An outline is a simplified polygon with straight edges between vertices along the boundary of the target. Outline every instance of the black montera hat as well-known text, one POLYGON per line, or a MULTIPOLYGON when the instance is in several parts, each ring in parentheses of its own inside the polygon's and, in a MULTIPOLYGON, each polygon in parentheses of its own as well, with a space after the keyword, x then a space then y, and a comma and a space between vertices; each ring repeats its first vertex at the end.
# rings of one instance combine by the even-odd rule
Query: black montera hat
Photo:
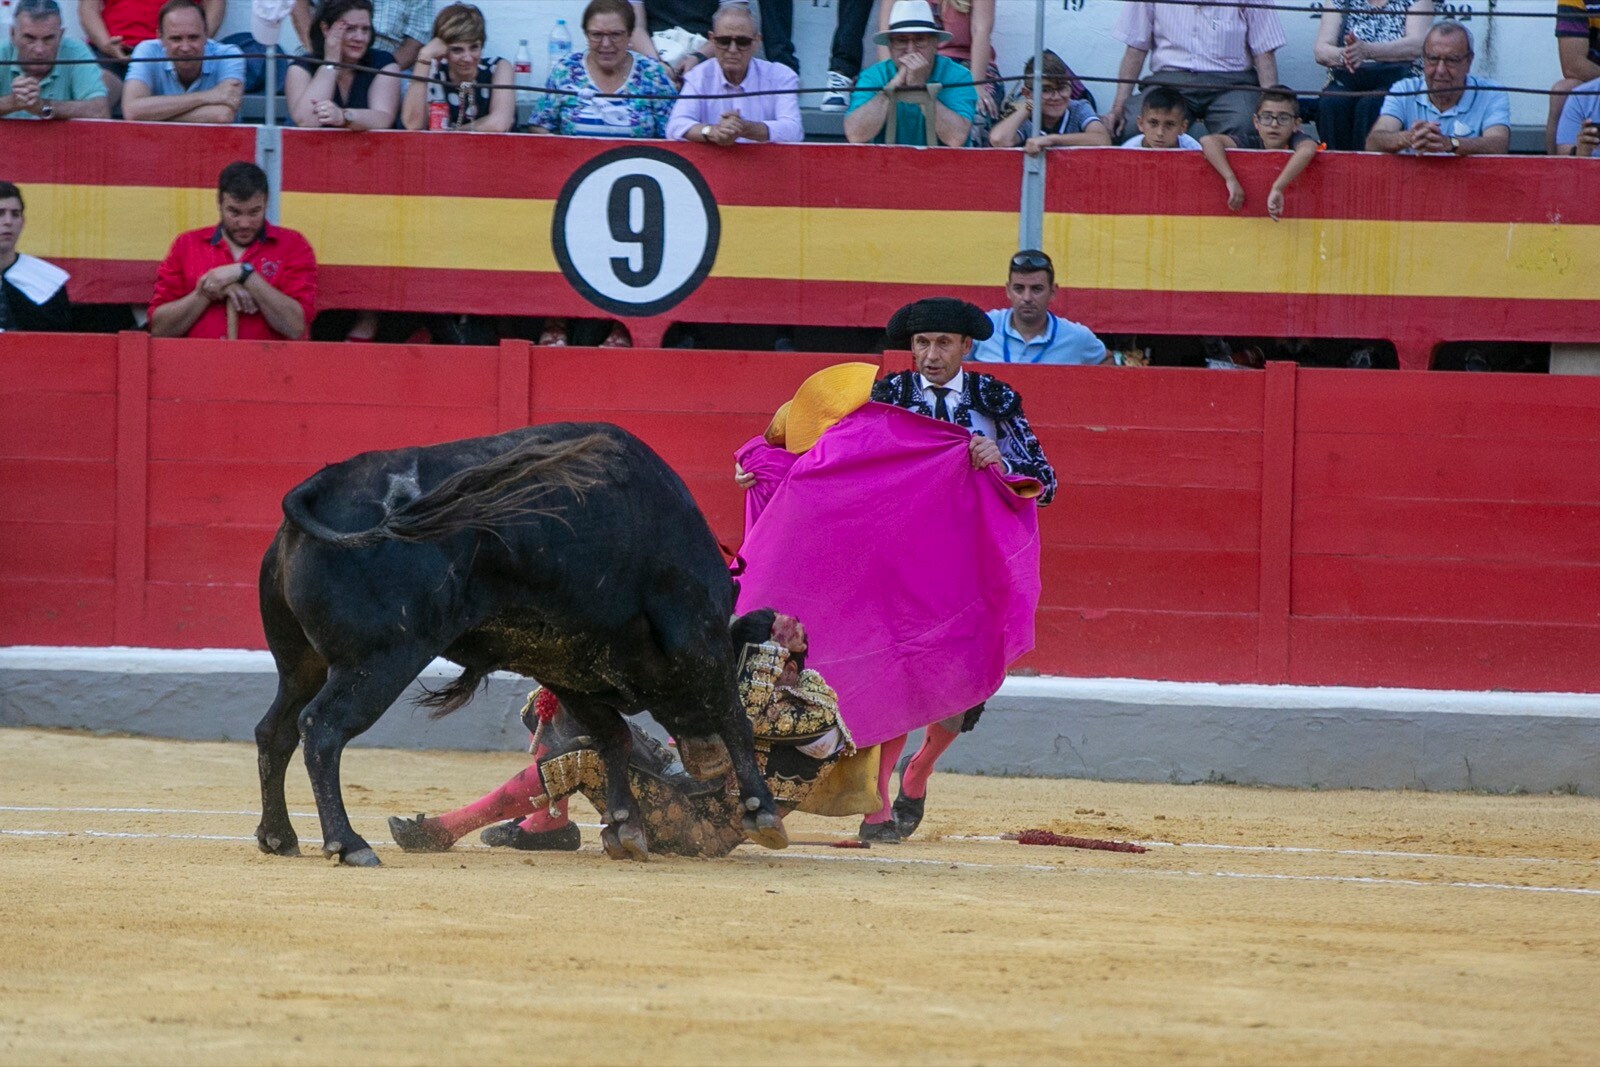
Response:
POLYGON ((988 339, 993 333, 992 322, 980 309, 969 302, 947 297, 924 298, 903 307, 891 317, 887 327, 888 340, 892 346, 899 348, 909 347, 912 335, 925 332, 941 332, 963 335, 978 340, 988 339))

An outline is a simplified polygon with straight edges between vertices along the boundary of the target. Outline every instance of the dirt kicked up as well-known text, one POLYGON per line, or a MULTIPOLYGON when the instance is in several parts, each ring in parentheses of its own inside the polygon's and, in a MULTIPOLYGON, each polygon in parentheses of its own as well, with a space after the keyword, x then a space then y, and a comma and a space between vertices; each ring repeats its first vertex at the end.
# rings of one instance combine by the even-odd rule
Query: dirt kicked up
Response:
MULTIPOLYGON (((1600 800, 1584 797, 1292 791, 935 776, 920 837, 902 846, 850 852, 815 844, 851 835, 855 823, 791 816, 788 852, 742 849, 723 861, 659 858, 644 866, 605 860, 590 829, 580 853, 531 855, 462 847, 446 855, 407 855, 386 844, 385 815, 437 810, 474 797, 524 765, 520 755, 349 750, 345 758, 346 801, 387 865, 383 870, 338 869, 315 856, 316 821, 297 816, 306 858, 266 858, 251 841, 257 807, 253 745, 167 742, 0 729, 0 1063, 1146 1063, 1594 1063, 1600 1039, 1600 800), (1029 828, 1152 844, 1144 855, 1027 846, 992 837, 1029 828)), ((291 811, 313 810, 298 760, 289 777, 291 811)))

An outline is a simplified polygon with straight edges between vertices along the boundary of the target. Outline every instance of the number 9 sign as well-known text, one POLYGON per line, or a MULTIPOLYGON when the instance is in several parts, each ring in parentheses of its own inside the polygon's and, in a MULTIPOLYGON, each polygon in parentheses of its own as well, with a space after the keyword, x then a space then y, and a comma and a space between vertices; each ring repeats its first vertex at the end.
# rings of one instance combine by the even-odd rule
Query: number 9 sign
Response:
POLYGON ((636 146, 604 152, 579 168, 564 184, 556 203, 552 225, 552 249, 563 273, 571 285, 590 302, 614 314, 634 317, 658 314, 682 302, 710 274, 720 240, 720 216, 710 190, 699 173, 684 158, 652 146, 636 146))

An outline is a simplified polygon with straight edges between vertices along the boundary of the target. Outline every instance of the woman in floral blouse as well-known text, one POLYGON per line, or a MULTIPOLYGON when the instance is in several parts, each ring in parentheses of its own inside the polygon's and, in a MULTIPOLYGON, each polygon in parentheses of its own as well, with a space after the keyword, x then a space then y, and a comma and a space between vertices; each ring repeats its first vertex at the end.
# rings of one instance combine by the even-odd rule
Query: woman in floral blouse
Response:
MULTIPOLYGON (((1319 64, 1330 69, 1329 90, 1386 90, 1398 80, 1419 73, 1417 62, 1434 14, 1434 0, 1337 0, 1323 12, 1313 55, 1319 64)), ((1366 97, 1334 96, 1323 94, 1316 129, 1330 150, 1363 151, 1368 132, 1377 120, 1384 98, 1380 91, 1366 97)))
POLYGON ((592 0, 583 12, 582 23, 588 50, 571 54, 551 70, 545 88, 563 91, 543 94, 529 116, 529 132, 628 138, 663 138, 676 91, 665 65, 627 48, 637 19, 632 5, 625 0, 592 0), (654 99, 615 99, 617 94, 650 96, 654 99))

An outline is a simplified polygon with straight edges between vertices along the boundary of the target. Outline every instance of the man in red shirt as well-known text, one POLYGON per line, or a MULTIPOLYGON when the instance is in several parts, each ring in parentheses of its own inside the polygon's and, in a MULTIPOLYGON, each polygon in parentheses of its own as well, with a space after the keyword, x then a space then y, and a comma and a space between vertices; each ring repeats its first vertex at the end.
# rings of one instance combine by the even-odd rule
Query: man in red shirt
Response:
POLYGON ((179 234, 161 265, 149 309, 151 335, 160 337, 226 338, 229 305, 237 312, 237 336, 241 339, 298 339, 304 335, 314 311, 317 274, 315 256, 308 242, 298 232, 268 223, 265 217, 268 186, 265 173, 251 162, 230 163, 219 175, 218 195, 220 222, 214 229, 203 228, 179 234))

